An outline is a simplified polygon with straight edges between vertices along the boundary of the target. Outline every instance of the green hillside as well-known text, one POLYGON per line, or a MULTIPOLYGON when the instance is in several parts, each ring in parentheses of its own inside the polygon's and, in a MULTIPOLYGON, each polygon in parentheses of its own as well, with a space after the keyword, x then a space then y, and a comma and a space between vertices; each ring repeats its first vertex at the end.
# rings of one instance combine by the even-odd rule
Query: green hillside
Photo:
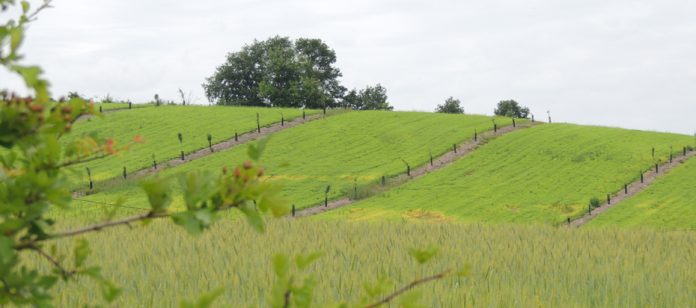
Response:
POLYGON ((591 197, 605 198, 606 194, 620 189, 624 183, 631 182, 639 176, 639 171, 647 169, 657 160, 668 159, 670 144, 680 148, 692 141, 691 137, 682 135, 636 131, 612 128, 557 124, 539 126, 508 134, 496 139, 448 167, 377 196, 339 210, 328 213, 325 217, 357 219, 395 218, 434 219, 456 219, 473 222, 559 223, 567 218, 579 215, 584 212, 591 197), (656 147, 656 160, 651 157, 651 147, 656 147))
MULTIPOLYGON (((400 287, 416 278, 430 275, 448 268, 460 268, 466 264, 471 265, 471 276, 467 278, 450 277, 421 286, 415 290, 423 296, 421 304, 430 307, 687 307, 696 305, 693 264, 696 264, 696 235, 692 232, 658 232, 646 230, 603 230, 513 226, 490 226, 455 224, 351 223, 339 221, 277 220, 269 222, 267 234, 259 234, 237 221, 224 220, 200 237, 193 237, 171 223, 158 220, 146 227, 108 229, 87 237, 95 254, 90 259, 102 266, 104 275, 125 289, 113 307, 176 306, 183 298, 196 298, 212 289, 223 288, 224 292, 214 304, 223 307, 268 307, 267 297, 274 280, 271 257, 280 251, 292 255, 319 251, 325 254, 306 271, 316 277, 315 304, 319 308, 339 300, 356 300, 365 294, 363 284, 376 282, 380 277, 389 277, 400 287), (440 248, 439 256, 421 267, 408 254, 409 248, 436 245, 440 248)), ((57 307, 77 307, 98 302, 99 287, 89 279, 60 285, 54 292, 57 307)), ((69 239, 58 242, 62 252, 68 254, 73 241, 69 239)), ((50 271, 50 265, 40 258, 30 262, 50 271)))
POLYGON ((687 229, 696 230, 696 159, 691 158, 681 166, 671 171, 667 175, 657 179, 647 189, 616 206, 589 222, 588 226, 593 227, 621 226, 626 227, 649 227, 661 229, 687 229))
MULTIPOLYGON (((389 176, 405 172, 404 160, 414 167, 424 164, 429 160, 429 152, 437 156, 451 149, 452 144, 473 138, 475 129, 479 132, 492 129, 492 118, 487 116, 439 114, 409 112, 360 111, 334 116, 273 134, 266 147, 262 161, 267 168, 270 181, 276 181, 284 186, 284 195, 299 208, 319 203, 323 200, 326 187, 330 185, 330 198, 347 195, 355 183, 359 185, 378 182, 382 176, 389 176)), ((162 176, 195 170, 207 170, 218 173, 223 166, 232 166, 247 159, 246 147, 236 147, 163 171, 162 176)), ((113 202, 116 196, 125 194, 129 196, 128 204, 136 206, 145 202, 144 196, 135 182, 87 197, 91 200, 113 202)), ((502 126, 511 124, 511 119, 497 118, 496 122, 502 126)))
MULTIPOLYGON (((213 144, 234 137, 235 132, 241 134, 256 129, 256 113, 260 113, 260 122, 263 126, 281 121, 281 111, 286 119, 302 116, 302 111, 298 109, 260 108, 209 106, 174 106, 164 105, 159 107, 141 108, 104 114, 104 118, 93 118, 79 121, 75 126, 72 134, 65 136, 68 139, 95 132, 100 136, 113 138, 119 144, 125 144, 133 140, 134 136, 139 135, 145 139, 145 143, 136 146, 116 156, 112 156, 76 166, 71 169, 75 171, 70 180, 73 185, 83 187, 88 182, 85 170, 86 166, 90 168, 95 181, 121 176, 124 165, 129 172, 152 166, 152 154, 160 162, 179 157, 181 151, 188 153, 208 146, 207 134, 211 134, 213 144), (183 145, 178 141, 178 133, 182 133, 183 145)), ((318 111, 306 111, 310 114, 318 111)))

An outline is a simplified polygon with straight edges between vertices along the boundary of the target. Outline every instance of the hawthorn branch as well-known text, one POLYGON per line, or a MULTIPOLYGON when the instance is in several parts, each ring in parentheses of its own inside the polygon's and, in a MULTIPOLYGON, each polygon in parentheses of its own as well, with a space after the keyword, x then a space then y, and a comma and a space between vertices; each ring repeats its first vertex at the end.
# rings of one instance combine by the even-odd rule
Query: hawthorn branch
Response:
POLYGON ((61 263, 52 256, 41 249, 37 246, 32 245, 32 246, 28 248, 36 252, 43 257, 59 270, 63 278, 67 278, 75 274, 75 271, 69 270, 64 267, 61 263))
POLYGON ((448 275, 451 271, 451 268, 444 271, 434 275, 419 279, 415 280, 407 285, 399 289, 385 297, 381 300, 372 304, 366 306, 366 308, 372 308, 380 306, 388 303, 397 297, 415 287, 421 284, 426 283, 430 281, 437 280, 441 279, 448 275))

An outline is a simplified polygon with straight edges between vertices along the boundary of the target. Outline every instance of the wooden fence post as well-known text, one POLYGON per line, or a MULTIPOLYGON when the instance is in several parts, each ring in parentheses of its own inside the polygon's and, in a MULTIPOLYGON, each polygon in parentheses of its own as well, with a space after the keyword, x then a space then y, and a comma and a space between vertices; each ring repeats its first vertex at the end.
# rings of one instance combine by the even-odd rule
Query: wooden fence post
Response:
POLYGON ((238 142, 238 134, 239 133, 235 132, 235 142, 238 142))
POLYGON ((259 113, 256 113, 257 130, 258 133, 261 133, 260 126, 260 117, 259 113))
POLYGON ((91 176, 91 171, 89 167, 87 167, 86 169, 88 176, 89 182, 89 186, 90 192, 93 188, 93 182, 91 176))
POLYGON ((607 204, 611 204, 611 198, 610 194, 607 194, 607 204))
POLYGON ((124 180, 127 179, 127 170, 125 166, 123 168, 123 178, 124 180))
POLYGON ((209 148, 211 152, 215 152, 214 151, 212 147, 212 136, 209 132, 207 135, 207 140, 209 144, 209 148))
POLYGON ((295 204, 292 204, 292 216, 295 217, 296 210, 295 208, 295 204))
POLYGON ((624 190, 626 195, 628 194, 628 186, 626 183, 624 186, 624 190))
POLYGON ((430 165, 432 168, 433 164, 433 158, 431 150, 429 154, 430 160, 430 165))
POLYGON ((478 135, 477 137, 477 131, 475 128, 474 141, 476 142, 478 138, 477 139, 478 135))

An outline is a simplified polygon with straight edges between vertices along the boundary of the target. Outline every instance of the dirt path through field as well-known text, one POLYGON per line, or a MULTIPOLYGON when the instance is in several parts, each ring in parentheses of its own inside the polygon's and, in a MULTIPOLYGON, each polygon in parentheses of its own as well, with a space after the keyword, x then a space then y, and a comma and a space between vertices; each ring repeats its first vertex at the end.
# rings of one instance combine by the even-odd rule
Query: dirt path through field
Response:
MULTIPOLYGON (((264 137, 276 132, 294 127, 314 120, 324 118, 323 114, 308 115, 304 120, 300 115, 300 117, 280 123, 274 123, 265 127, 261 127, 260 133, 255 130, 239 135, 237 140, 233 137, 213 145, 211 150, 207 147, 185 155, 183 160, 176 158, 163 162, 158 162, 156 170, 153 166, 135 171, 127 174, 127 180, 120 177, 112 178, 94 182, 94 188, 107 187, 111 187, 123 182, 136 180, 155 173, 184 164, 203 157, 234 147, 238 145, 264 137)), ((73 198, 85 195, 89 190, 81 189, 73 192, 73 198)))
MULTIPOLYGON (((494 138, 507 133, 536 125, 541 122, 532 123, 518 124, 515 128, 511 125, 498 129, 497 132, 489 131, 478 134, 477 140, 466 141, 457 145, 457 149, 456 153, 452 150, 441 156, 433 159, 433 164, 427 163, 419 168, 411 169, 410 175, 402 174, 396 177, 389 178, 389 184, 387 189, 391 189, 395 187, 447 166, 461 157, 470 153, 479 146, 494 138)), ((322 204, 295 211, 295 217, 302 217, 309 216, 325 212, 331 210, 349 205, 357 201, 346 197, 330 201, 326 205, 322 204)))
POLYGON ((674 168, 684 163, 688 159, 696 155, 696 151, 690 151, 684 156, 673 158, 671 164, 669 161, 658 166, 658 171, 657 173, 654 167, 649 171, 643 173, 643 184, 640 179, 628 185, 626 190, 622 189, 611 195, 611 203, 609 203, 605 200, 599 207, 592 209, 591 213, 587 213, 583 216, 574 220, 572 220, 568 226, 577 228, 585 224, 607 210, 617 205, 622 201, 646 189, 655 179, 664 175, 674 168))

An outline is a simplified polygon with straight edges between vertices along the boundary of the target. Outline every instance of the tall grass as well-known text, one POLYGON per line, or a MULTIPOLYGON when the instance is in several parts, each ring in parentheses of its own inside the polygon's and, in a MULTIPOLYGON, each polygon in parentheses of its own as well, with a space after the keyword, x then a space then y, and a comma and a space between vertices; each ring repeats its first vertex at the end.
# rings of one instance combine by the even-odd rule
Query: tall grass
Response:
MULTIPOLYGON (((275 252, 298 253, 321 251, 326 254, 309 268, 309 273, 317 277, 316 302, 320 307, 341 300, 359 299, 364 282, 373 282, 383 275, 393 279, 397 286, 444 269, 470 264, 474 270, 469 278, 448 278, 418 288, 426 306, 453 307, 522 307, 537 306, 560 307, 686 307, 696 305, 696 273, 693 266, 696 262, 696 232, 665 232, 552 228, 544 226, 470 225, 455 223, 429 224, 286 220, 270 221, 267 234, 258 234, 240 220, 220 221, 212 230, 197 238, 187 235, 184 230, 164 221, 154 222, 145 229, 110 229, 88 237, 94 251, 93 260, 105 268, 105 274, 125 289, 115 305, 121 307, 172 306, 182 300, 222 286, 225 292, 218 304, 222 306, 267 306, 266 297, 273 280, 270 258, 275 252), (440 256, 423 267, 418 267, 408 255, 408 248, 431 245, 440 246, 440 256)), ((91 303, 98 298, 96 286, 86 280, 60 285, 55 290, 56 306, 73 307, 91 303)), ((44 262, 32 259, 27 262, 44 262)))

